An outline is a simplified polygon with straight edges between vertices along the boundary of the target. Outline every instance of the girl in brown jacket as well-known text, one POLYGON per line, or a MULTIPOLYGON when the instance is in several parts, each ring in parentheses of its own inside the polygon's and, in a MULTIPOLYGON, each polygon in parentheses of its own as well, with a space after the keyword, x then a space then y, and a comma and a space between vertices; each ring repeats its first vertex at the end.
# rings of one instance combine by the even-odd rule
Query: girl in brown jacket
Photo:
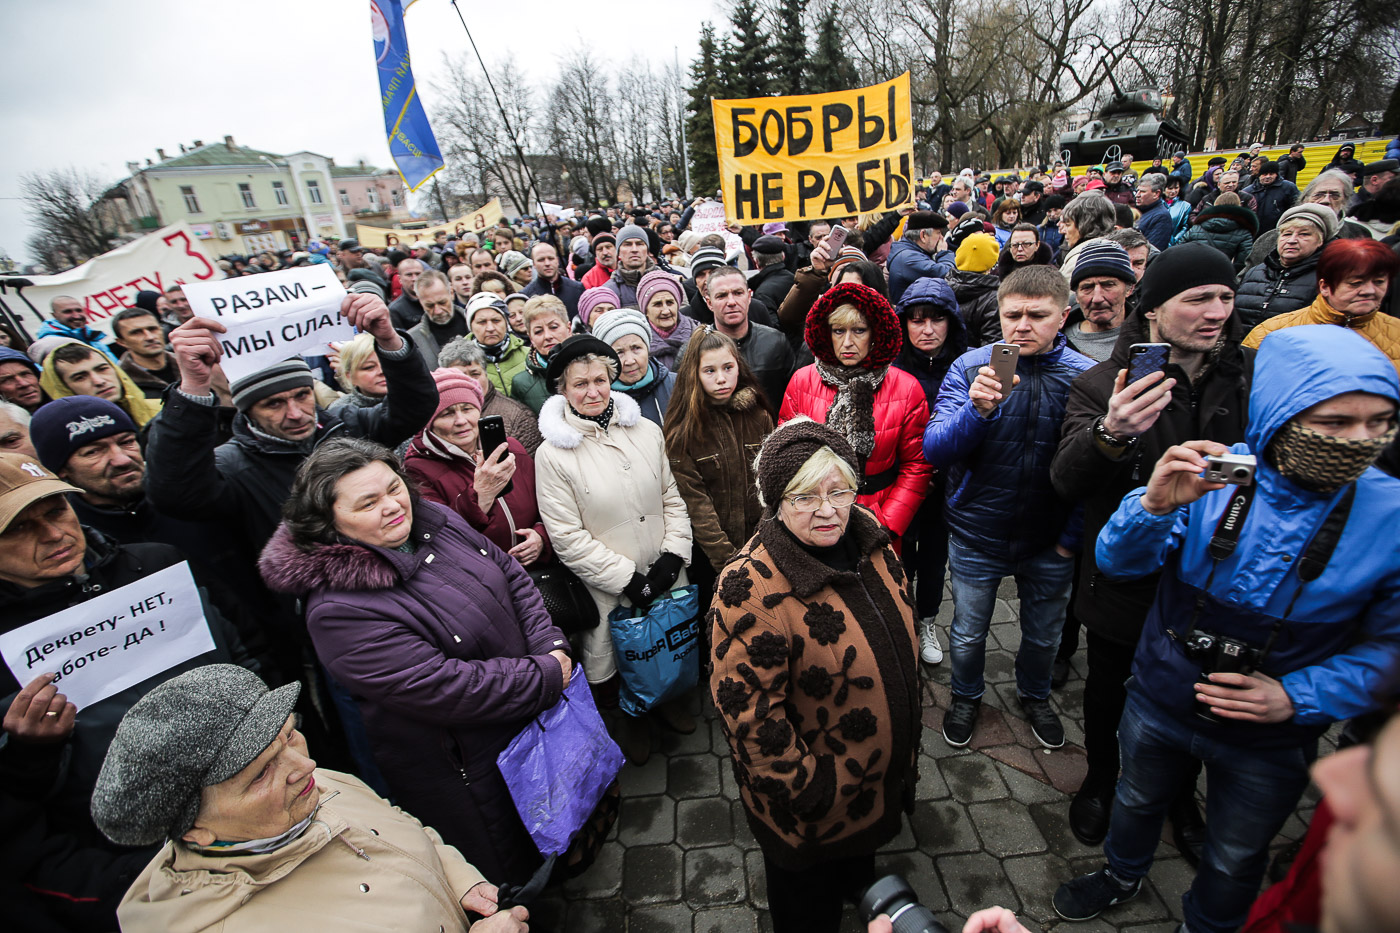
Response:
POLYGON ((753 463, 763 440, 773 428, 773 415, 755 377, 732 339, 710 327, 699 327, 692 336, 680 358, 676 384, 666 413, 665 438, 671 469, 689 514, 697 553, 691 567, 691 580, 699 585, 706 605, 718 571, 746 543, 756 529, 762 510, 758 502, 753 463))

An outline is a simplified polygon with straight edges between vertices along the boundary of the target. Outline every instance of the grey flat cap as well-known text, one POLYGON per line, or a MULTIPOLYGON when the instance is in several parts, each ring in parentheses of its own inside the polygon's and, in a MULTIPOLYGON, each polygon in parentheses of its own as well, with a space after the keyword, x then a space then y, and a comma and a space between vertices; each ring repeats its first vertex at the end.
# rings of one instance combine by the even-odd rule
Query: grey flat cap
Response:
POLYGON ((92 795, 91 812, 96 825, 109 839, 124 846, 151 845, 180 837, 195 824, 202 788, 225 781, 249 765, 277 738, 299 695, 300 683, 290 683, 271 692, 257 675, 236 665, 216 664, 190 670, 157 686, 128 710, 114 735, 92 795))

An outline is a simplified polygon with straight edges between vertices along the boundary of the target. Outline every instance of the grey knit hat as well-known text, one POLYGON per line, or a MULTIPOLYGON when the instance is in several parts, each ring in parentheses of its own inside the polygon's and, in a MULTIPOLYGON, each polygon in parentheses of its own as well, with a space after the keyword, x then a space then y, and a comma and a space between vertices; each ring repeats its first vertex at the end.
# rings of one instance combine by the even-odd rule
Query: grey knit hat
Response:
POLYGON ((1297 220, 1309 221, 1322 232, 1324 242, 1332 239, 1338 233, 1340 221, 1335 211, 1324 205, 1310 202, 1296 205, 1282 214, 1277 225, 1279 230, 1287 223, 1297 220))
POLYGON ((313 385, 313 377, 307 362, 300 357, 278 363, 241 378, 232 384, 231 390, 235 407, 244 414, 257 402, 279 392, 313 385))
POLYGON ((645 229, 639 225, 633 224, 627 224, 618 231, 616 239, 617 245, 620 246, 629 239, 640 239, 650 250, 650 239, 645 229))
POLYGON ((155 687, 126 712, 111 742, 92 795, 91 811, 95 824, 110 839, 119 845, 142 846, 178 839, 193 827, 199 808, 202 788, 226 781, 249 765, 276 739, 297 699, 301 684, 294 682, 270 691, 258 676, 237 665, 215 664, 185 672, 155 687))
POLYGON ((639 311, 629 308, 619 308, 597 319, 592 328, 593 335, 610 346, 625 335, 632 334, 638 337, 649 346, 654 332, 645 316, 639 311))

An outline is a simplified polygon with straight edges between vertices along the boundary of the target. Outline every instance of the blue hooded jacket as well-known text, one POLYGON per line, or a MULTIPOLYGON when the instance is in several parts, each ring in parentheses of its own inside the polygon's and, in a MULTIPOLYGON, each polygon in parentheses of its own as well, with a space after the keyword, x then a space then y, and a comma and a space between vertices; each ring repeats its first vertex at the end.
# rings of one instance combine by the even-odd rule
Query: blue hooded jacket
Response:
POLYGON ((984 418, 972 405, 967 391, 979 368, 990 364, 991 344, 967 352, 955 361, 944 378, 932 417, 924 433, 924 457, 937 469, 947 471, 946 519, 951 533, 983 553, 1010 560, 1030 557, 1057 543, 1077 550, 1079 531, 1070 527, 1071 505, 1056 494, 1050 478, 1050 466, 1058 446, 1071 382, 1097 363, 1069 347, 1062 333, 1046 353, 1018 358, 1016 371, 1021 380, 989 418, 984 418))
POLYGON ((897 303, 906 289, 917 279, 923 277, 942 278, 955 269, 954 252, 944 249, 931 256, 910 240, 899 239, 891 245, 886 264, 888 275, 890 300, 897 303))
MULTIPOLYGON (((1201 629, 1235 637, 1260 648, 1279 618, 1278 638, 1258 669, 1280 680, 1296 711, 1292 720, 1276 726, 1235 722, 1210 727, 1238 744, 1292 744, 1316 737, 1332 722, 1374 709, 1373 693, 1400 657, 1400 551, 1395 544, 1400 521, 1400 481, 1371 466, 1356 483, 1355 502, 1329 562, 1320 577, 1304 585, 1296 572, 1298 558, 1343 493, 1308 492, 1279 473, 1262 455, 1279 427, 1304 409, 1343 393, 1361 391, 1400 401, 1400 384, 1393 364, 1360 334, 1332 325, 1303 325, 1277 331, 1262 343, 1255 364, 1246 441, 1231 450, 1257 455, 1256 493, 1233 553, 1220 562, 1206 596, 1218 610, 1201 629)), ((1239 490, 1229 485, 1165 516, 1150 515, 1141 505, 1142 487, 1128 494, 1098 536, 1096 554, 1100 570, 1110 577, 1131 578, 1166 569, 1136 652, 1134 674, 1141 692, 1178 717, 1191 717, 1193 690, 1201 670, 1165 632, 1169 627, 1184 635, 1195 598, 1205 585, 1213 563, 1207 549, 1222 514, 1239 490)))
POLYGON ((71 328, 54 319, 46 320, 35 335, 35 341, 50 336, 60 336, 74 339, 90 346, 102 352, 116 363, 117 358, 106 344, 107 334, 85 325, 79 328, 71 328))

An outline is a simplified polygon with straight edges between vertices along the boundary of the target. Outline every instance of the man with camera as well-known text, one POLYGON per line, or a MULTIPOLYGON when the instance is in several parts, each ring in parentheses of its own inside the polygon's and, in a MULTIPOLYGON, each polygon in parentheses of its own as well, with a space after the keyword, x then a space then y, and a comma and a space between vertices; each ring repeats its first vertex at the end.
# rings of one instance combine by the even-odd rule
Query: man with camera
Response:
MULTIPOLYGON (((1060 443, 1051 465, 1051 480, 1060 496, 1083 505, 1084 539, 1071 618, 1086 626, 1087 673, 1084 700, 1084 742, 1089 770, 1069 809, 1069 826, 1079 842, 1096 847, 1104 840, 1119 770, 1118 724, 1123 711, 1135 647, 1157 589, 1157 574, 1134 580, 1106 579, 1095 560, 1093 542, 1125 495, 1145 482, 1156 462, 1171 446, 1196 438, 1228 445, 1243 441, 1255 351, 1240 348, 1245 329, 1232 312, 1235 276, 1229 259, 1207 245, 1193 242, 1164 251, 1138 284, 1139 306, 1122 324, 1111 357, 1077 378, 1071 387, 1060 443), (1143 374, 1133 349, 1148 344, 1167 345, 1166 366, 1143 374)), ((1176 845, 1194 864, 1204 837, 1192 773, 1187 776, 1170 814, 1176 845)))
POLYGON ((1371 711, 1382 680, 1400 656, 1400 555, 1392 545, 1400 513, 1400 481, 1371 466, 1395 435, 1400 385, 1391 362, 1363 337, 1336 327, 1302 326, 1272 334, 1258 350, 1245 442, 1229 447, 1206 439, 1168 447, 1145 485, 1127 495, 1097 537, 1095 556, 1101 573, 1112 580, 1162 574, 1135 656, 1119 733, 1123 765, 1105 843, 1106 867, 1060 886, 1052 902, 1059 916, 1085 921, 1137 894, 1152 862, 1166 811, 1195 761, 1204 763, 1209 784, 1206 837, 1200 867, 1182 902, 1185 928, 1195 933, 1227 933, 1243 924, 1267 863, 1269 844, 1299 803, 1320 736, 1333 722, 1371 711))

